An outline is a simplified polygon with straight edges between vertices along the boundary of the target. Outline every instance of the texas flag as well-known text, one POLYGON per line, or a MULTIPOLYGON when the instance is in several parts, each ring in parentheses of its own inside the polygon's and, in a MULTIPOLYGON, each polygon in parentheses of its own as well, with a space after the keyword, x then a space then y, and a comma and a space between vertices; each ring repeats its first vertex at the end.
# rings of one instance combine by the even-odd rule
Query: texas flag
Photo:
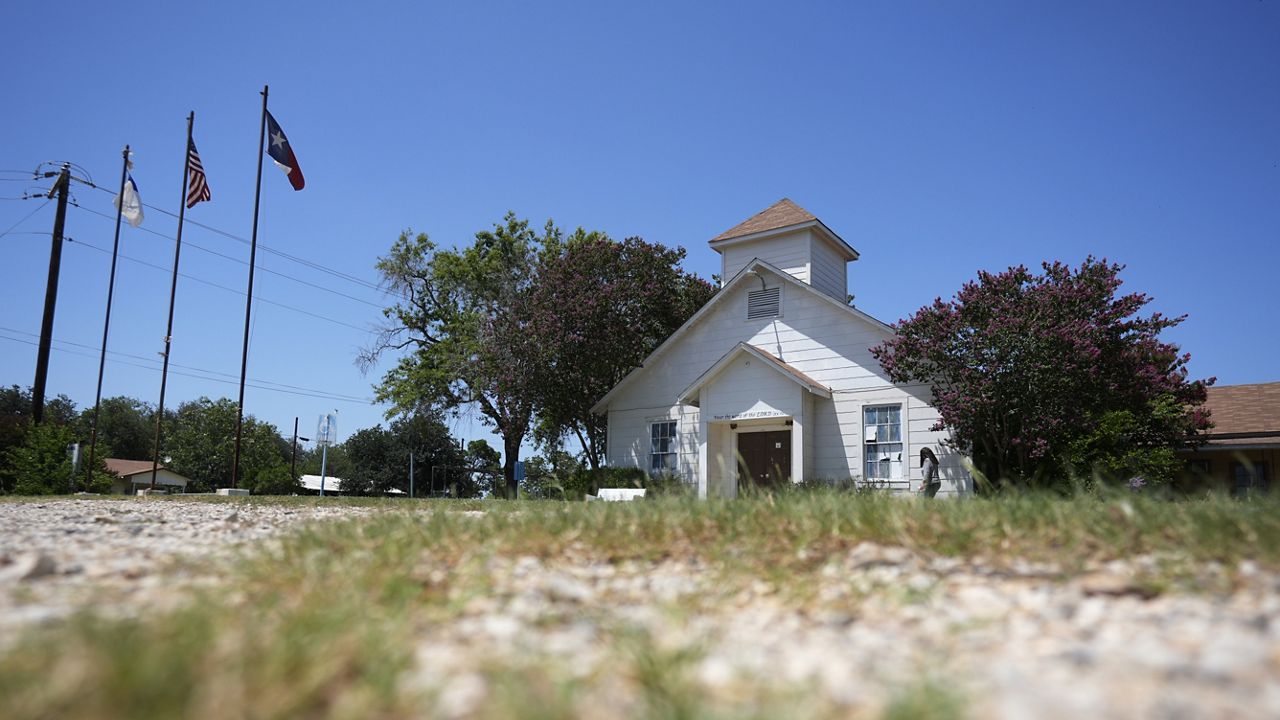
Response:
POLYGON ((268 129, 268 153, 275 164, 287 173, 289 180, 295 191, 303 189, 305 181, 294 153, 285 135, 272 115, 268 110, 267 115, 268 129))

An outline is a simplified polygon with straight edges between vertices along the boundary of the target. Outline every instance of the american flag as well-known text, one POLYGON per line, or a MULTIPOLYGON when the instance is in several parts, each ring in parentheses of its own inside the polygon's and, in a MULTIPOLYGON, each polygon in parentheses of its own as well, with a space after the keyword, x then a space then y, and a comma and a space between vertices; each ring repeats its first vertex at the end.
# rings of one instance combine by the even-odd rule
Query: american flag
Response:
POLYGON ((187 208, 191 208, 199 202, 211 200, 211 193, 207 183, 202 164, 193 141, 189 141, 187 166, 189 178, 189 184, 186 202, 187 208))

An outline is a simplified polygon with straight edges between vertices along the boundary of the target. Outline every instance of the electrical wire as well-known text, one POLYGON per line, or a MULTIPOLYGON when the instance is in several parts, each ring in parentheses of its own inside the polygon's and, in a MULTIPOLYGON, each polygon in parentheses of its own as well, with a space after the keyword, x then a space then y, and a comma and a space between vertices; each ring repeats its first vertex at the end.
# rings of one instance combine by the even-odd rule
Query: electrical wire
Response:
MULTIPOLYGON (((351 401, 370 402, 369 398, 360 397, 327 391, 315 388, 294 385, 267 380, 260 378, 248 378, 247 380, 267 385, 271 385, 299 391, 329 395, 351 401)), ((238 375, 199 367, 175 363, 170 360, 170 367, 190 370, 211 375, 218 375, 238 381, 238 375)), ((160 364, 160 361, 146 356, 112 350, 108 350, 107 354, 140 360, 150 363, 160 364)), ((100 348, 93 345, 66 340, 53 338, 52 342, 86 349, 97 353, 101 352, 100 348)), ((37 334, 14 328, 0 326, 0 331, 19 334, 39 338, 37 334)))
MULTIPOLYGON (((381 309, 383 305, 360 298, 283 273, 266 268, 259 265, 257 269, 263 272, 279 276, 310 287, 381 309)), ((190 247, 241 265, 248 265, 247 261, 213 250, 188 240, 184 240, 184 247, 190 247)), ((69 203, 75 207, 84 211, 104 218, 114 222, 115 216, 75 203, 69 203)), ((138 227, 142 231, 175 242, 176 238, 145 227, 138 227)))
MULTIPOLYGON (((263 243, 258 243, 258 248, 269 253, 320 271, 363 287, 387 294, 395 294, 380 285, 301 257, 275 249, 263 243)), ((251 244, 250 240, 221 229, 200 222, 186 217, 184 222, 201 228, 246 245, 251 244)), ((141 203, 144 207, 176 219, 178 214, 163 208, 146 203, 141 203)), ((115 196, 111 190, 92 184, 88 185, 93 188, 115 196)))
MULTIPOLYGON (((275 306, 365 333, 369 332, 370 328, 358 326, 299 308, 258 296, 254 296, 255 301, 275 306)), ((186 273, 178 272, 179 276, 196 282, 239 295, 244 296, 247 292, 209 281, 186 273)), ((120 253, 119 258, 166 273, 170 273, 172 269, 120 253)), ((70 243, 110 255, 111 251, 83 241, 67 238, 70 243)))
MULTIPOLYGON (((286 394, 356 404, 373 404, 373 399, 355 399, 349 396, 340 396, 320 391, 312 392, 305 392, 278 388, 246 382, 246 387, 286 394)), ((224 380, 217 378, 171 370, 170 374, 206 381, 238 386, 238 382, 234 380, 224 380)), ((160 368, 127 361, 109 358, 112 363, 126 365, 157 372, 162 372, 160 368)), ((60 352, 94 359, 98 359, 97 355, 64 348, 53 347, 60 352)), ((6 335, 0 334, 0 339, 31 345, 38 346, 38 342, 6 335)))
POLYGON ((18 227, 24 222, 32 217, 36 214, 51 202, 52 198, 48 198, 40 205, 6 230, 4 232, 0 232, 0 238, 2 238, 18 227))

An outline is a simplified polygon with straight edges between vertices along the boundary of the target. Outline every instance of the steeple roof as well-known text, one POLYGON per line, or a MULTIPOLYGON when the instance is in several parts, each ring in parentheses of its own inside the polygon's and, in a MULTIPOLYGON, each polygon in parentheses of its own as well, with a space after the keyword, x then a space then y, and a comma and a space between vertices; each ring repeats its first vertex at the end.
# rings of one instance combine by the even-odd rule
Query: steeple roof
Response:
POLYGON ((786 197, 771 206, 715 237, 710 242, 715 242, 818 220, 814 215, 786 197))

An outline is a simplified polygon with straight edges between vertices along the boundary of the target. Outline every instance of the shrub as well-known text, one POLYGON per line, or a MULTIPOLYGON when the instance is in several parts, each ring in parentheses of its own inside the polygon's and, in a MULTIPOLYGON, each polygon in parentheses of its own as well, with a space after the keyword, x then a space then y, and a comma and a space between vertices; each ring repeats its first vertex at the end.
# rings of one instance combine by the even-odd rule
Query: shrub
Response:
MULTIPOLYGON (((71 488, 72 464, 67 452, 67 446, 75 441, 75 434, 69 426, 50 423, 31 426, 20 445, 8 450, 5 457, 9 482, 15 495, 43 495, 67 493, 71 488)), ((109 493, 115 476, 108 472, 101 460, 108 450, 100 447, 103 452, 96 460, 89 491, 99 493, 109 493)), ((84 490, 84 476, 78 472, 74 482, 74 490, 84 490)))
POLYGON ((1039 275, 1020 265, 998 274, 982 272, 946 303, 940 298, 894 326, 896 336, 871 350, 894 383, 928 383, 941 419, 931 428, 950 432, 949 444, 973 458, 978 473, 1001 487, 1061 488, 1072 475, 1089 474, 1126 481, 1132 472, 1163 479, 1172 475, 1171 450, 1211 425, 1202 405, 1212 380, 1189 381, 1187 368, 1190 356, 1159 336, 1185 318, 1139 314, 1152 299, 1141 293, 1119 294, 1121 266, 1089 257, 1077 270, 1061 263, 1044 263, 1039 275))

